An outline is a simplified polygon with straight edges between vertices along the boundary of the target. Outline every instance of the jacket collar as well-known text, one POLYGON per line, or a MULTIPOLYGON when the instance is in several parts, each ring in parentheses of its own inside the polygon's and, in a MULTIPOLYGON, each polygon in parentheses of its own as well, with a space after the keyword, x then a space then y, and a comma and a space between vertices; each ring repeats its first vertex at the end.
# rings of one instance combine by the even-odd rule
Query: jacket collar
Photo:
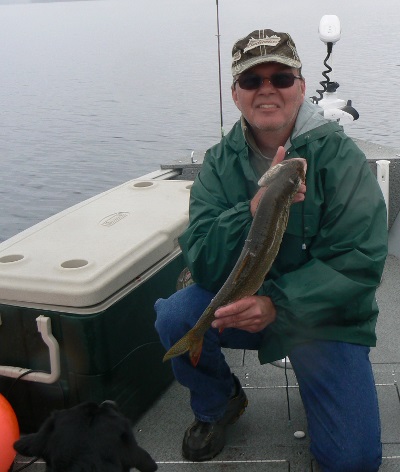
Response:
POLYGON ((286 144, 285 149, 295 148, 316 140, 333 132, 342 130, 342 127, 336 122, 328 120, 323 117, 323 109, 317 105, 312 103, 309 99, 306 99, 301 106, 290 138, 286 144))

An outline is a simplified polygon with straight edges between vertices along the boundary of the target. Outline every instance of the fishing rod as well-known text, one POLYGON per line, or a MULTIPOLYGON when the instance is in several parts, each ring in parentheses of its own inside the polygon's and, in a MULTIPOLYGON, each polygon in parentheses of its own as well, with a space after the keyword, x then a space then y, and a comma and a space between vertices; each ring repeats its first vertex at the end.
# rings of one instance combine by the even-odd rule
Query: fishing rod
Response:
POLYGON ((218 49, 218 60, 219 82, 219 90, 220 112, 220 121, 221 137, 224 137, 223 120, 223 115, 222 96, 222 92, 221 71, 221 64, 220 43, 220 37, 219 16, 219 4, 218 0, 216 0, 216 6, 217 28, 217 35, 218 49))

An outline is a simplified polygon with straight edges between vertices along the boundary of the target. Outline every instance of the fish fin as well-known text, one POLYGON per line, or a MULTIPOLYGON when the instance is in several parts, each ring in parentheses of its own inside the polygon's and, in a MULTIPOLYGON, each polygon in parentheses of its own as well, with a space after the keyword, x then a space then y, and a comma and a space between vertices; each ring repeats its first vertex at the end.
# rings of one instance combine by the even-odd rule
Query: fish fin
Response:
POLYGON ((163 358, 163 362, 167 362, 166 361, 179 356, 187 352, 190 348, 188 341, 188 334, 190 333, 188 333, 184 336, 167 351, 163 358))
POLYGON ((201 353, 202 353, 203 337, 195 339, 197 341, 193 343, 190 348, 189 353, 190 360, 193 367, 196 367, 200 359, 201 353))
POLYGON ((241 275, 246 266, 248 262, 250 257, 250 253, 248 251, 246 255, 245 255, 241 264, 237 271, 237 272, 233 281, 233 284, 235 284, 241 275))
POLYGON ((189 355, 191 363, 195 368, 198 363, 201 355, 203 342, 203 336, 199 337, 191 330, 185 335, 170 348, 164 356, 163 361, 164 362, 175 357, 177 357, 189 351, 189 355))

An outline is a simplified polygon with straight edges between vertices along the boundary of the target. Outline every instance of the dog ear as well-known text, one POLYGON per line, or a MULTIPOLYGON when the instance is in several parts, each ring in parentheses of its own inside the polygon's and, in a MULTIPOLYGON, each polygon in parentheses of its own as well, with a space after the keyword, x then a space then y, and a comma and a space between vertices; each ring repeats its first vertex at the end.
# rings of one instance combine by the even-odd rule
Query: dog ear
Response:
POLYGON ((147 451, 146 451, 136 444, 135 451, 134 450, 135 456, 135 460, 133 465, 141 472, 155 472, 158 468, 156 463, 147 451))
POLYGON ((137 443, 133 435, 131 423, 127 420, 125 420, 124 429, 120 436, 120 452, 119 456, 123 464, 129 467, 133 467, 137 469, 141 472, 155 472, 158 468, 156 463, 147 451, 141 448, 137 443))
POLYGON ((19 454, 30 457, 45 457, 46 453, 46 447, 50 437, 54 429, 56 413, 55 411, 49 418, 47 418, 40 428, 37 433, 33 433, 25 436, 21 438, 14 443, 14 448, 19 454))

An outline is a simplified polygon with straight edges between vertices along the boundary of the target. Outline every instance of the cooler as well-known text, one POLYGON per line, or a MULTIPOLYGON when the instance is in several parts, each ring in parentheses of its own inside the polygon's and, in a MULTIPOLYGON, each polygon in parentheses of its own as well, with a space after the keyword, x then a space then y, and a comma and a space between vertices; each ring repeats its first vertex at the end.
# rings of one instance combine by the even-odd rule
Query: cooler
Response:
POLYGON ((161 363, 164 352, 154 327, 155 315, 153 307, 156 298, 167 297, 175 291, 176 281, 184 265, 176 240, 187 224, 189 195, 191 183, 187 181, 133 180, 63 211, 0 244, 0 375, 0 392, 8 398, 16 412, 22 432, 35 431, 52 410, 72 406, 86 400, 100 402, 107 399, 116 400, 122 412, 133 420, 137 419, 165 389, 173 378, 169 363, 161 363), (38 329, 39 321, 45 321, 59 353, 53 364, 59 371, 56 382, 43 383, 39 377, 50 377, 50 361, 49 348, 38 329), (26 373, 25 369, 39 370, 16 380, 17 373, 26 373), (7 372, 13 367, 18 368, 12 379, 7 372))

